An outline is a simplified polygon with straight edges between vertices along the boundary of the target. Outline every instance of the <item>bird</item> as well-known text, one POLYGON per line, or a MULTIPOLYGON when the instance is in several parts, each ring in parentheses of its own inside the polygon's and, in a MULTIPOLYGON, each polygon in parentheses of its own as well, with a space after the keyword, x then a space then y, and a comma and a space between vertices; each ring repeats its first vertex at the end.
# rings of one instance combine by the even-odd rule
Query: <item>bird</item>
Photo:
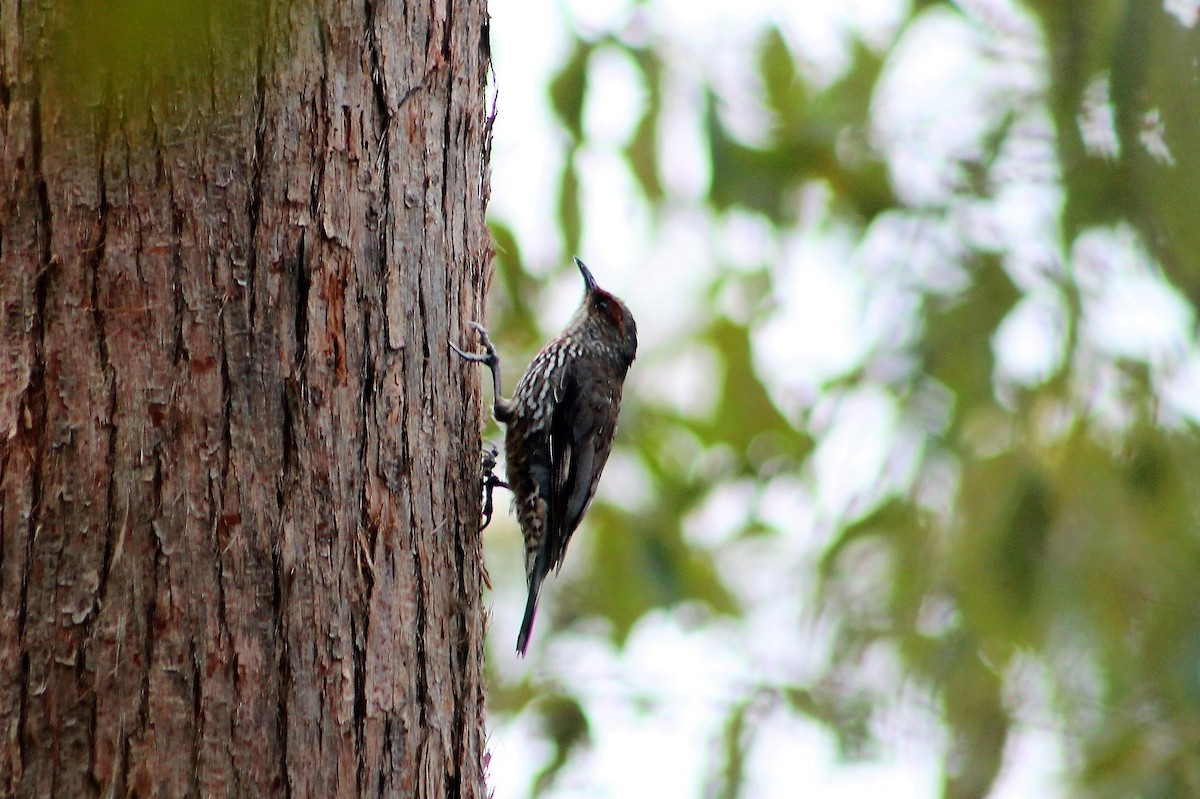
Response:
POLYGON ((505 426, 505 456, 507 485, 513 494, 517 518, 524 537, 527 601, 516 645, 517 654, 525 656, 530 640, 541 587, 549 571, 560 569, 568 545, 594 497, 603 470, 611 452, 617 427, 625 378, 637 352, 637 325, 626 303, 600 287, 586 265, 578 258, 573 259, 584 281, 584 298, 565 328, 539 351, 521 377, 511 399, 502 398, 499 357, 485 327, 475 321, 467 323, 478 335, 485 353, 469 353, 450 343, 451 348, 464 359, 486 365, 492 373, 495 420, 505 426))

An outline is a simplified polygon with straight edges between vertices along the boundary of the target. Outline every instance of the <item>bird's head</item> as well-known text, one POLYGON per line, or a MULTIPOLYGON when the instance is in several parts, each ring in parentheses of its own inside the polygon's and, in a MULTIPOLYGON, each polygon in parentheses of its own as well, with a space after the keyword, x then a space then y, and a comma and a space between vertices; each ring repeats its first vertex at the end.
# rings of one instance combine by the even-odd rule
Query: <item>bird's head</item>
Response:
POLYGON ((570 327, 581 326, 610 352, 617 361, 627 368, 635 359, 637 347, 637 330, 636 323, 628 307, 619 298, 598 286, 591 272, 578 257, 574 261, 582 276, 585 284, 585 294, 580 307, 572 321, 570 327))

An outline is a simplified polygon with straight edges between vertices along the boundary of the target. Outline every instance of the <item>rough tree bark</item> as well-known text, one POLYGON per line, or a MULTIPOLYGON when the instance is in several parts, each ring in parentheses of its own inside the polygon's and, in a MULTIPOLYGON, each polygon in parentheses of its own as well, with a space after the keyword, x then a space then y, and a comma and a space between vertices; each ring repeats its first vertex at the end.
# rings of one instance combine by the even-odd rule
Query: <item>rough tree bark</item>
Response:
POLYGON ((485 797, 484 675, 478 480, 480 407, 477 371, 448 358, 447 339, 480 315, 491 255, 485 224, 488 126, 484 94, 488 52, 484 2, 321 1, 0 2, 0 796, 485 797))

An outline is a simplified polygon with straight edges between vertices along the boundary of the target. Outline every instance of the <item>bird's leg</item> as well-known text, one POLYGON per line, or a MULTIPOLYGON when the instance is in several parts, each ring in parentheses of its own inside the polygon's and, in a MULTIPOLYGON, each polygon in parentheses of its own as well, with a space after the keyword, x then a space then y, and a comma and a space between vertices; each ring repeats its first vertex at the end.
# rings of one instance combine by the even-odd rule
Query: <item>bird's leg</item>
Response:
POLYGON ((476 322, 472 321, 467 324, 478 333, 486 352, 484 354, 470 353, 463 351, 450 340, 449 344, 452 350, 460 356, 471 361, 485 364, 491 371, 493 381, 494 399, 494 406, 499 408, 503 401, 502 399, 499 356, 484 327, 476 322))
POLYGON ((495 488, 509 488, 508 484, 494 474, 494 470, 497 464, 498 450, 494 445, 489 444, 483 452, 481 479, 483 491, 483 520, 480 529, 484 529, 489 525, 493 515, 494 509, 493 493, 495 488))
MULTIPOLYGON (((484 354, 465 352, 450 341, 449 345, 453 351, 466 360, 485 364, 490 369, 493 381, 494 403, 494 412, 499 422, 507 422, 511 417, 509 406, 502 397, 499 356, 484 327, 473 320, 467 324, 478 333, 485 350, 484 354)), ((494 474, 498 456, 497 448, 490 444, 483 452, 481 467, 481 484, 483 492, 483 502, 481 531, 489 525, 494 511, 493 493, 496 488, 509 488, 509 485, 494 474)))

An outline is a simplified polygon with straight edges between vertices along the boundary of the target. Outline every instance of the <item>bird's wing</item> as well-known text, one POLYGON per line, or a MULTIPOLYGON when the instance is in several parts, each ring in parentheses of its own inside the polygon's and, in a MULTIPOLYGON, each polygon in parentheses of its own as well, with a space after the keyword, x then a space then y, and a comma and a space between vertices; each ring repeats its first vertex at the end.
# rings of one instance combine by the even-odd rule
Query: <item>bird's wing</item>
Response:
POLYGON ((610 452, 612 441, 610 425, 615 423, 615 408, 611 391, 602 386, 581 385, 575 376, 569 374, 564 377, 550 428, 551 490, 553 501, 549 510, 548 552, 552 566, 559 566, 570 537, 579 524, 596 490, 601 472, 610 452))

